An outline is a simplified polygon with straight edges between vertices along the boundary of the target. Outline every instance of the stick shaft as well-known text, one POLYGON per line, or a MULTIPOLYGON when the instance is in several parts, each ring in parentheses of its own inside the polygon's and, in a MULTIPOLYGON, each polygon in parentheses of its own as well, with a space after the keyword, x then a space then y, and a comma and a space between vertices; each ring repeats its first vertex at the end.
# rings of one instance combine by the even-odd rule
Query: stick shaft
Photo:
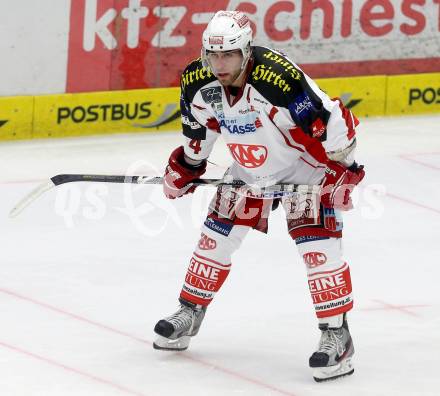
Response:
MULTIPOLYGON (((10 212, 9 217, 15 217, 25 208, 33 202, 45 192, 54 187, 63 184, 73 182, 94 182, 117 183, 148 184, 153 184, 158 185, 163 183, 163 178, 155 176, 145 176, 105 175, 83 174, 59 174, 51 178, 34 189, 21 200, 10 212)), ((270 198, 278 198, 299 191, 310 191, 318 186, 299 185, 293 184, 279 184, 263 188, 260 193, 252 192, 253 197, 270 198)), ((238 188, 242 187, 249 192, 252 186, 247 186, 243 181, 239 180, 224 181, 223 179, 196 179, 190 183, 196 186, 210 185, 213 186, 229 186, 238 188)))
MULTIPOLYGON (((58 185, 73 182, 95 182, 118 183, 148 184, 163 184, 163 177, 139 176, 113 175, 80 174, 60 174, 50 178, 54 185, 58 185)), ((197 179, 191 183, 197 186, 204 185, 224 185, 241 186, 245 184, 244 182, 236 180, 229 183, 223 182, 222 179, 197 179)))

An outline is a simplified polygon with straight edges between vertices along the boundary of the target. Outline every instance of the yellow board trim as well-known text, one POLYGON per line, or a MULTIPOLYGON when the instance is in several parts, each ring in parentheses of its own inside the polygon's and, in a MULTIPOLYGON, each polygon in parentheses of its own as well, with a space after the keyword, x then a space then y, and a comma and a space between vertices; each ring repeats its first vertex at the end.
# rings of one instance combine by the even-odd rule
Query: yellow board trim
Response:
POLYGON ((32 139, 33 123, 34 98, 33 96, 18 96, 16 97, 0 97, 0 140, 32 139))
POLYGON ((396 115, 419 114, 436 113, 440 112, 440 73, 426 73, 428 74, 406 75, 398 75, 388 77, 388 91, 386 105, 386 115, 396 115))
POLYGON ((35 98, 35 117, 33 137, 54 137, 79 136, 125 132, 129 130, 134 131, 154 131, 166 129, 180 129, 179 88, 159 88, 155 89, 119 91, 40 96, 35 98))
POLYGON ((320 88, 326 92, 331 98, 336 97, 340 98, 346 106, 352 110, 356 117, 360 117, 381 116, 385 114, 386 87, 387 83, 387 76, 367 76, 365 77, 355 77, 327 79, 317 79, 316 81, 320 88))
MULTIPOLYGON (((180 88, 157 88, 150 89, 36 96, 4 97, 0 99, 0 140, 26 139, 52 137, 82 136, 115 133, 181 130, 179 98, 180 88)), ((318 85, 331 97, 339 97, 353 112, 358 117, 411 114, 440 113, 440 73, 410 75, 353 77, 317 80, 318 85)))

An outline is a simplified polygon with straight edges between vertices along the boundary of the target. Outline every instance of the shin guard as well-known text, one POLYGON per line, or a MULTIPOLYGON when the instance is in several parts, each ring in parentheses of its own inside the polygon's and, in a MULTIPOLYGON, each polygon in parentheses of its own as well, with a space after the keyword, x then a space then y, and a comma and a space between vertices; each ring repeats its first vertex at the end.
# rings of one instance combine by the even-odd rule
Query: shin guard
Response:
POLYGON ((240 245, 250 227, 240 226, 234 226, 230 224, 223 225, 220 221, 214 220, 218 223, 215 228, 211 223, 206 222, 202 227, 202 232, 201 237, 191 259, 182 289, 180 297, 192 303, 207 306, 212 300, 221 287, 229 273, 231 266, 231 255, 240 245))
POLYGON ((298 249, 306 265, 308 277, 308 283, 317 318, 324 318, 341 314, 350 310, 353 305, 352 292, 352 288, 349 265, 342 258, 341 238, 329 238, 325 239, 312 241, 299 244, 298 249))

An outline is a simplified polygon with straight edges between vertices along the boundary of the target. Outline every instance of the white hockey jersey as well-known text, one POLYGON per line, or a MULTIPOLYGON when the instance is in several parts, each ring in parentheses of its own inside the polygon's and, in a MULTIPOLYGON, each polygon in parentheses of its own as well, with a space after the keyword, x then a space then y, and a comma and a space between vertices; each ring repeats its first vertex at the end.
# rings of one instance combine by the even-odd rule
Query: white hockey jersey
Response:
POLYGON ((249 184, 256 184, 263 187, 281 182, 303 184, 319 184, 323 177, 327 157, 326 152, 336 152, 349 147, 355 138, 355 127, 358 121, 339 99, 331 99, 292 61, 280 53, 272 49, 255 46, 252 50, 252 56, 247 68, 247 77, 245 85, 241 88, 235 97, 231 97, 230 89, 221 85, 209 69, 203 67, 201 60, 197 59, 188 65, 182 75, 181 84, 181 108, 185 155, 195 159, 204 159, 208 157, 218 136, 222 135, 234 161, 229 171, 235 179, 240 179, 249 184))

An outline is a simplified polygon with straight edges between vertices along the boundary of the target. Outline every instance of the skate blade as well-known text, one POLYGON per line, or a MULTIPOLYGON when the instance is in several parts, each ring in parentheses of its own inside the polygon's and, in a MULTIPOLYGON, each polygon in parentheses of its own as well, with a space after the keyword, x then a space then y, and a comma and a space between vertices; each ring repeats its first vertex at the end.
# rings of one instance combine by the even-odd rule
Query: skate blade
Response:
POLYGON ((158 336, 154 342, 153 344, 153 348, 158 350, 171 351, 183 351, 187 349, 189 345, 191 337, 187 336, 186 336, 173 340, 162 336, 158 336))
POLYGON ((347 359, 339 364, 334 366, 315 368, 313 371, 313 377, 316 382, 321 382, 333 380, 345 376, 352 375, 354 372, 354 367, 351 359, 347 359))

